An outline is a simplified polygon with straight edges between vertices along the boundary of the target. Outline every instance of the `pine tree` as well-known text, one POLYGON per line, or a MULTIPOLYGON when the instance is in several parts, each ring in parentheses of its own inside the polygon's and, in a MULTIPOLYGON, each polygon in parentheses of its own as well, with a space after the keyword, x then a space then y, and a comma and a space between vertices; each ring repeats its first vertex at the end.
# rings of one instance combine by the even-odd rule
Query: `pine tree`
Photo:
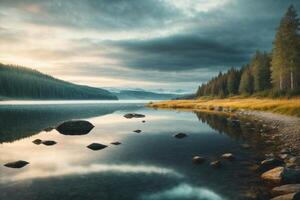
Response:
POLYGON ((253 77, 251 73, 250 67, 248 66, 244 68, 243 71, 241 78, 239 89, 239 92, 242 94, 252 94, 254 89, 253 82, 253 77))
POLYGON ((277 32, 273 46, 272 59, 272 80, 276 88, 283 90, 294 90, 299 88, 300 64, 300 60, 299 35, 298 33, 300 24, 297 15, 295 8, 292 6, 290 6, 281 21, 277 32))
POLYGON ((270 75, 271 77, 270 66, 270 59, 267 53, 263 53, 263 54, 258 51, 257 51, 251 61, 251 69, 253 74, 254 82, 254 91, 257 92, 266 90, 271 88, 271 80, 270 75))
POLYGON ((227 86, 228 92, 230 95, 234 95, 238 94, 239 87, 241 76, 240 71, 238 70, 233 69, 235 68, 231 68, 228 72, 227 82, 227 86))

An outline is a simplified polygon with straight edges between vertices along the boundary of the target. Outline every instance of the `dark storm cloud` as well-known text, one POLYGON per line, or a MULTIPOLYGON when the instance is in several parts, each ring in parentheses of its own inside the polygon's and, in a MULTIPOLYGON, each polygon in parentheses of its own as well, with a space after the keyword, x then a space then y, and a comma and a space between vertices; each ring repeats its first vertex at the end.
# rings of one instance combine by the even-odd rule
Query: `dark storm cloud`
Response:
POLYGON ((29 0, 25 1, 21 0, 1 0, 1 6, 13 7, 23 11, 25 15, 26 20, 33 23, 51 26, 60 26, 78 29, 85 28, 105 31, 131 29, 151 27, 162 25, 180 16, 180 12, 177 11, 175 7, 171 7, 159 0, 132 0, 128 1, 122 0, 74 0, 70 1, 66 0, 51 0, 47 1, 37 0, 29 0), (37 9, 30 9, 30 6, 35 6, 37 9))
POLYGON ((137 40, 117 42, 112 42, 112 44, 122 49, 121 54, 112 56, 118 56, 124 62, 124 66, 147 70, 175 71, 188 70, 200 68, 215 67, 216 70, 220 67, 227 66, 240 65, 246 62, 255 47, 250 41, 242 43, 238 41, 228 41, 220 42, 208 37, 204 38, 199 36, 196 34, 182 35, 176 35, 167 37, 148 40, 137 40), (245 44, 248 48, 243 48, 245 44))

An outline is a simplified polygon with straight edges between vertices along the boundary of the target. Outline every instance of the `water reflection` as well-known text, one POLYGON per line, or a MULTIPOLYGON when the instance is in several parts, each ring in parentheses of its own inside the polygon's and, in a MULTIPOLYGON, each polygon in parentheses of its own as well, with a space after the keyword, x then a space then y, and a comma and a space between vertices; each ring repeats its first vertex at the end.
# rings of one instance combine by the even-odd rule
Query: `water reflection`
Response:
POLYGON ((144 104, 137 104, 109 103, 107 104, 68 104, 46 105, 0 105, 0 143, 7 142, 12 142, 16 140, 31 136, 38 133, 47 128, 55 126, 66 120, 88 118, 105 115, 112 113, 118 110, 134 110, 140 108, 144 104))
POLYGON ((57 177, 61 176, 76 175, 82 175, 96 173, 116 173, 121 174, 119 173, 132 174, 157 174, 161 176, 169 176, 175 178, 182 178, 183 175, 171 169, 154 166, 146 165, 138 165, 122 164, 118 165, 114 164, 92 164, 84 166, 79 166, 69 165, 67 162, 56 168, 42 168, 44 167, 37 168, 35 167, 31 170, 26 171, 18 173, 13 176, 6 177, 2 181, 6 183, 9 181, 17 181, 29 179, 44 178, 57 177))
MULTIPOLYGON (((57 105, 0 107, 0 109, 12 117, 5 118, 8 124, 1 130, 0 141, 15 141, 11 143, 4 142, 0 145, 1 161, 0 172, 0 199, 106 199, 110 200, 161 199, 174 199, 217 200, 225 198, 230 199, 241 199, 237 193, 241 194, 253 186, 261 187, 260 179, 256 177, 253 171, 249 171, 241 161, 249 161, 252 153, 241 149, 238 140, 244 140, 247 134, 251 134, 251 129, 245 129, 240 125, 235 128, 222 117, 188 112, 158 111, 147 109, 138 104, 102 105, 57 105), (44 128, 63 121, 74 118, 87 119, 96 126, 89 134, 80 136, 67 136, 60 134, 55 130, 48 132, 38 132, 44 128), (220 155, 227 152, 233 152, 237 159, 233 162, 224 162, 221 170, 215 170, 209 166, 209 162, 216 159, 220 159, 220 155), (31 163, 25 167, 18 170, 3 167, 4 163, 21 159, 31 163), (142 123, 142 119, 127 119, 122 116, 129 112, 135 112, 145 114, 146 123, 142 123), (202 154, 208 160, 202 165, 192 165, 191 158, 195 155, 202 154), (31 142, 35 139, 53 140, 58 143, 53 146, 35 145, 31 142), (85 147, 94 142, 109 145, 105 149, 95 152, 85 147), (182 140, 174 139, 173 134, 179 132, 185 132, 190 136, 182 140), (116 141, 123 143, 117 146, 109 144, 116 141), (143 130, 138 134, 131 131, 137 129, 143 130), (21 124, 17 128, 12 126, 16 123, 21 124), (17 135, 18 131, 29 134, 17 135), (240 134, 245 130, 249 131, 244 134, 240 134), (12 134, 11 138, 6 134, 12 134)), ((6 115, 0 112, 2 116, 6 115)))
POLYGON ((159 192, 153 194, 147 195, 142 196, 142 200, 223 200, 223 198, 211 190, 199 187, 192 186, 188 184, 181 184, 173 188, 159 192))

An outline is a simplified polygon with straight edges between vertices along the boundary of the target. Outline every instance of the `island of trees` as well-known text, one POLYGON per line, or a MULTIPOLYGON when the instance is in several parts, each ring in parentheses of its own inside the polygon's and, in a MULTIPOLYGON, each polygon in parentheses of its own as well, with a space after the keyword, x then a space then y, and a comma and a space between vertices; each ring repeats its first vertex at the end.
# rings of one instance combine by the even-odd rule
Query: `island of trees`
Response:
POLYGON ((273 44, 273 48, 271 53, 257 51, 250 61, 250 63, 243 66, 239 69, 232 68, 224 73, 220 72, 218 75, 199 87, 196 96, 199 97, 204 96, 225 97, 237 95, 252 95, 276 97, 279 96, 292 96, 300 94, 300 37, 299 33, 300 27, 300 23, 295 8, 291 5, 282 19, 278 28, 273 44))
POLYGON ((105 99, 117 99, 117 97, 108 91, 103 89, 95 88, 86 86, 78 85, 68 82, 60 80, 50 76, 28 68, 17 66, 9 65, 5 65, 0 63, 0 99, 92 99, 96 100, 105 99))

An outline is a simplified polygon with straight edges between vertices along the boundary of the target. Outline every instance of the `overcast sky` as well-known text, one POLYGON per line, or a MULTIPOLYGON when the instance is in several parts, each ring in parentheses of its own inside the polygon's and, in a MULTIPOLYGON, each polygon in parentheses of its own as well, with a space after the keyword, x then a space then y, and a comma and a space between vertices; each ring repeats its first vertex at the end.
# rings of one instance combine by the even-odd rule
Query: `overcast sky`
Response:
POLYGON ((206 81, 221 70, 223 71, 233 66, 238 67, 248 62, 250 57, 257 49, 261 50, 270 51, 275 32, 281 18, 290 4, 293 4, 300 13, 300 0, 126 0, 0 0, 0 62, 7 64, 17 64, 33 68, 68 81, 100 87, 133 88, 140 88, 155 90, 173 91, 177 90, 192 91, 196 89, 199 84, 206 81))

